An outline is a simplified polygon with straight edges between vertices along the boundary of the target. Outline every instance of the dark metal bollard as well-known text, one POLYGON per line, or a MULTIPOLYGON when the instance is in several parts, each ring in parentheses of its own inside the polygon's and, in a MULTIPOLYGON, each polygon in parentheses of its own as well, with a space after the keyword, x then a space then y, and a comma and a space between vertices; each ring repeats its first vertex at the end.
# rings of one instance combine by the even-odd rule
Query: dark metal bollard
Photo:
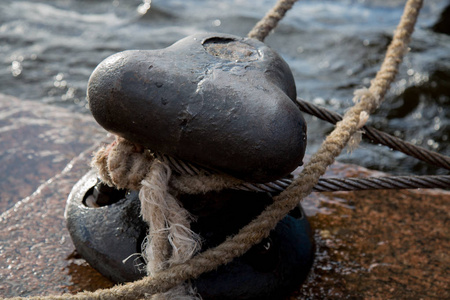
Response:
MULTIPOLYGON (((268 182, 286 175, 302 163, 306 145, 306 124, 295 103, 296 97, 295 83, 289 67, 280 56, 259 41, 225 34, 207 33, 190 36, 165 49, 142 51, 127 51, 116 54, 103 61, 92 74, 88 86, 88 97, 91 110, 96 120, 107 130, 144 147, 252 182, 268 182)), ((140 218, 140 203, 137 192, 116 190, 98 182, 95 174, 91 171, 77 183, 69 197, 66 209, 66 216, 69 232, 78 251, 100 273, 116 282, 134 281, 145 275, 145 262, 140 256, 142 243, 148 229, 147 224, 140 218)), ((313 263, 314 247, 308 221, 299 205, 275 227, 268 238, 242 256, 223 266, 192 281, 193 285, 204 299, 279 299, 296 289, 305 279, 313 263)), ((203 237, 202 251, 218 245, 248 223, 273 201, 270 194, 231 190, 224 190, 200 195, 177 195, 183 206, 197 217, 191 228, 203 237)))
POLYGON ((302 163, 306 145, 306 123, 294 102, 296 98, 296 87, 291 71, 283 59, 263 43, 256 40, 218 33, 205 33, 186 37, 166 49, 125 51, 111 56, 102 62, 91 75, 88 87, 88 98, 91 111, 97 122, 109 131, 152 150, 166 154, 210 168, 218 170, 250 182, 265 182, 272 181, 288 174, 302 163))
MULTIPOLYGON (((308 222, 300 206, 280 222, 267 239, 255 246, 243 256, 235 259, 230 263, 220 267, 215 271, 204 274, 192 281, 193 285, 204 299, 280 299, 300 286, 305 279, 312 265, 314 256, 314 246, 308 222)), ((148 227, 139 217, 140 203, 136 192, 110 191, 110 201, 106 205, 95 207, 88 207, 85 200, 92 196, 97 182, 96 174, 91 171, 82 178, 74 187, 69 197, 65 213, 68 228, 77 251, 96 269, 105 276, 116 282, 134 281, 145 276, 145 261, 137 254, 141 253, 141 245, 148 227)), ((202 251, 219 244, 228 236, 234 234, 264 209, 272 200, 271 196, 265 193, 260 193, 226 190, 219 193, 208 193, 204 195, 181 195, 180 199, 187 209, 198 216, 198 220, 192 224, 192 229, 200 234, 204 239, 202 251)))

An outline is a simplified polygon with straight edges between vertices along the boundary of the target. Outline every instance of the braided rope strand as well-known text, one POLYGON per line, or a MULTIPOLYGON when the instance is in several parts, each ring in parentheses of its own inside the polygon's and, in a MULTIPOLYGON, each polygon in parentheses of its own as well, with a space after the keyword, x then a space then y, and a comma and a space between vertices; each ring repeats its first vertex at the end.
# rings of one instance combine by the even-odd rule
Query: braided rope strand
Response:
POLYGON ((263 42, 269 33, 276 27, 278 23, 285 15, 288 10, 290 10, 297 0, 279 0, 275 5, 254 27, 248 34, 248 38, 253 38, 263 42))

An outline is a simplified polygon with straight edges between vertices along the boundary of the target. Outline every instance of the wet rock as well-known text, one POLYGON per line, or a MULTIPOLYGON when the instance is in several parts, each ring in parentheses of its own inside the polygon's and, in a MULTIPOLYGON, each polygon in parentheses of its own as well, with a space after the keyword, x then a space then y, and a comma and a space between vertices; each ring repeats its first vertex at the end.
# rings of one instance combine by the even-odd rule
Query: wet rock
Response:
POLYGON ((258 41, 225 34, 206 33, 190 36, 165 49, 140 51, 127 51, 116 54, 106 59, 95 69, 89 81, 88 94, 90 108, 97 122, 109 131, 148 148, 233 175, 244 180, 262 182, 274 180, 291 172, 302 162, 306 145, 306 127, 303 117, 292 100, 296 98, 295 82, 288 66, 282 58, 264 44, 258 41))
MULTIPOLYGON (((243 256, 235 259, 230 263, 220 267, 215 271, 204 274, 192 282, 203 299, 280 299, 297 288, 305 279, 312 265, 314 253, 313 241, 308 222, 300 205, 280 222, 267 239, 256 245, 243 256)), ((125 282, 135 280, 145 276, 145 262, 135 253, 141 253, 141 244, 148 226, 139 217, 140 203, 136 192, 128 193, 120 199, 111 201, 112 204, 93 208, 86 207, 85 201, 93 192, 97 179, 95 173, 89 172, 74 187, 68 201, 66 209, 66 218, 69 231, 78 252, 96 269, 105 276, 116 282, 125 282)), ((184 195, 179 198, 188 210, 198 215, 198 221, 192 224, 192 229, 200 234, 204 239, 202 250, 216 246, 228 236, 234 234, 272 201, 269 194, 226 190, 219 193, 215 192, 200 196, 184 195)))
POLYGON ((439 19, 436 24, 432 26, 432 30, 435 32, 442 33, 449 35, 450 35, 450 5, 448 5, 443 11, 439 19))
POLYGON ((0 214, 14 206, 17 202, 30 195, 49 178, 55 175, 67 165, 74 156, 104 137, 105 131, 95 123, 94 119, 90 115, 73 113, 64 108, 33 101, 27 101, 0 93, 0 214))

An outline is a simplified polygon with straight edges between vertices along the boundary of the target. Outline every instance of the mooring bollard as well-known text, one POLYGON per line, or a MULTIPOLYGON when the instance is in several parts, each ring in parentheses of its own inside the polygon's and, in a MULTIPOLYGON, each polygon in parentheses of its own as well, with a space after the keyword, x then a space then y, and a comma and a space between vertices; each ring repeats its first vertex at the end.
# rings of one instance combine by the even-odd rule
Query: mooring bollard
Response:
MULTIPOLYGON (((294 102, 296 98, 295 81, 285 61, 261 41, 224 34, 207 33, 190 36, 165 49, 142 51, 125 51, 109 57, 98 66, 90 78, 88 92, 90 107, 95 118, 105 129, 136 145, 137 149, 141 147, 186 161, 213 172, 224 173, 248 182, 268 182, 287 175, 302 163, 306 145, 306 123, 294 102)), ((75 185, 67 202, 66 217, 70 234, 77 250, 100 273, 116 282, 133 281, 145 276, 145 260, 140 256, 143 241, 149 232, 149 225, 140 218, 140 200, 137 191, 115 189, 98 182, 97 175, 92 170, 75 185)), ((304 281, 312 264, 314 255, 314 243, 306 217, 300 205, 279 222, 269 236, 241 257, 191 281, 192 285, 203 299, 276 299, 287 295, 304 281)), ((273 200, 270 193, 240 191, 227 188, 219 191, 210 191, 191 194, 181 191, 173 192, 182 206, 195 217, 190 229, 202 237, 201 251, 217 246, 261 213, 273 200)))

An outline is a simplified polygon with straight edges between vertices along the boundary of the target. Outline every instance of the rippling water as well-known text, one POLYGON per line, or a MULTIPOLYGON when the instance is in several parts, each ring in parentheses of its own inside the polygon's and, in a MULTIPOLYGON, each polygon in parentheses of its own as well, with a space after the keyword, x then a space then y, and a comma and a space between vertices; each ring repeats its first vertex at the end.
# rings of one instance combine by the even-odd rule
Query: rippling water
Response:
MULTIPOLYGON (((166 47, 184 36, 203 31, 214 31, 245 35, 276 1, 160 1, 122 0, 107 1, 69 0, 34 1, 2 0, 0 4, 0 92, 22 98, 67 107, 76 112, 89 113, 86 100, 86 87, 89 76, 97 64, 111 54, 127 49, 154 49, 166 47)), ((266 39, 266 43, 281 54, 291 67, 297 82, 298 96, 341 113, 351 104, 353 89, 368 85, 378 69, 403 9, 404 1, 299 1, 274 32, 266 39)), ((410 52, 406 57, 398 77, 381 109, 371 119, 372 125, 426 148, 449 154, 448 140, 450 133, 450 36, 430 30, 449 1, 426 1, 414 34, 410 52)), ((355 152, 341 156, 340 160, 399 174, 443 174, 447 171, 435 169, 384 147, 364 143, 355 152)), ((308 117, 310 154, 315 150, 332 126, 308 117)))

